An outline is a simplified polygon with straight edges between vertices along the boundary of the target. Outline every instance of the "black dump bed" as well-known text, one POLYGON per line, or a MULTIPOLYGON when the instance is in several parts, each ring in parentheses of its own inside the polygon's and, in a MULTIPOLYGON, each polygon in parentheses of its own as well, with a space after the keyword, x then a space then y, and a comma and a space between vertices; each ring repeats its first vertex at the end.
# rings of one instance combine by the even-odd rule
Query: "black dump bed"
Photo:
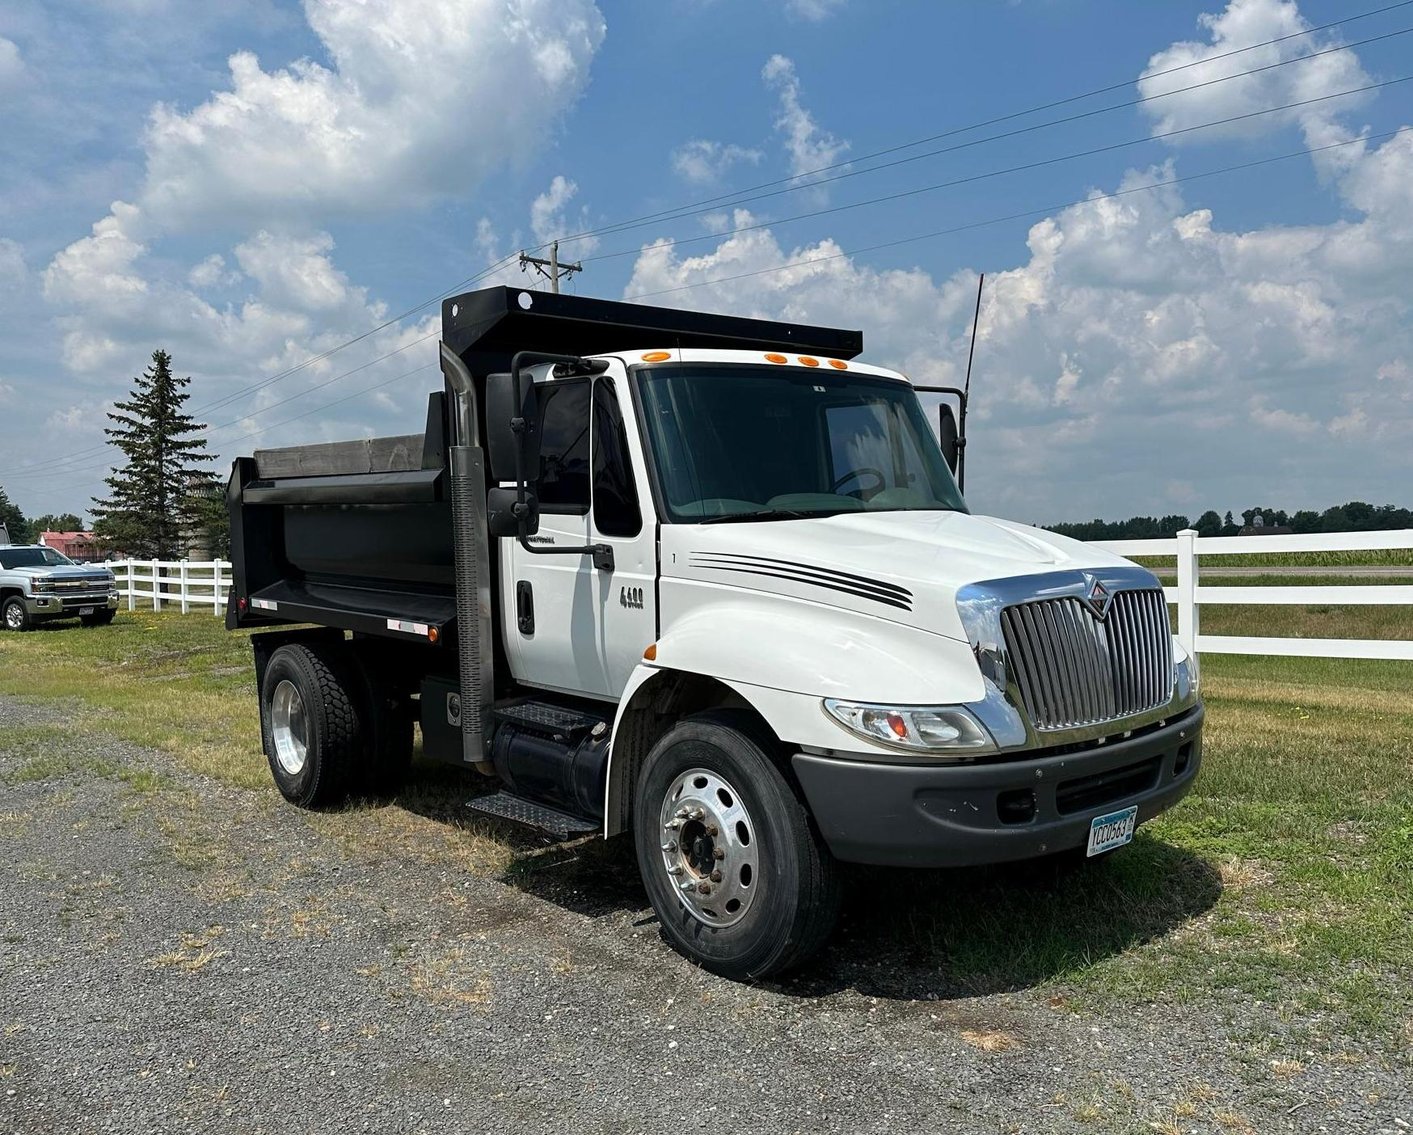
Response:
MULTIPOLYGON (((227 627, 311 623, 366 633, 447 644, 454 633, 455 599, 452 516, 446 463, 448 398, 445 391, 430 395, 424 434, 264 450, 235 461, 228 492, 233 580, 227 612, 227 627)), ((783 350, 849 359, 863 349, 859 332, 496 287, 453 297, 442 304, 443 340, 466 364, 474 379, 483 431, 485 376, 509 370, 514 354, 521 350, 586 355, 654 348, 695 347, 783 350)))

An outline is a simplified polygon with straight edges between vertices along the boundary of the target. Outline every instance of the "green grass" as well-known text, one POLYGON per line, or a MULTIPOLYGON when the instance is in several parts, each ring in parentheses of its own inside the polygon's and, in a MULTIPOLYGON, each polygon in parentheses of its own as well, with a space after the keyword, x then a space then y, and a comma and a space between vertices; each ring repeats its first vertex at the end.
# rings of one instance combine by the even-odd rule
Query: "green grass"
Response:
MULTIPOLYGON (((1144 827, 1132 847, 1070 871, 1048 866, 949 872, 858 871, 843 927, 824 962, 799 980, 829 988, 842 980, 866 992, 892 996, 953 996, 1036 987, 1056 1005, 1117 1009, 1148 1001, 1186 1003, 1222 1015, 1233 1001, 1260 1002, 1302 1046, 1413 1044, 1413 663, 1208 655, 1201 670, 1208 715, 1203 771, 1194 792, 1175 809, 1144 827)), ((0 634, 0 692, 62 702, 82 725, 167 751, 194 772, 274 796, 261 753, 248 643, 211 616, 122 612, 109 628, 58 627, 25 634, 0 634)), ((475 786, 455 771, 421 766, 391 808, 361 803, 313 820, 353 856, 423 862, 486 874, 589 913, 642 903, 631 854, 618 843, 532 853, 537 844, 506 827, 468 819, 461 803, 475 786)), ((1205 631, 1251 634, 1253 614, 1332 637, 1410 630, 1407 608, 1204 610, 1205 631)), ((63 743, 60 728, 41 727, 6 737, 11 781, 110 771, 69 767, 51 752, 63 743)))
MULTIPOLYGON (((1223 567, 1261 567, 1326 566, 1336 571, 1341 568, 1355 566, 1406 566, 1413 574, 1413 549, 1387 549, 1317 552, 1259 552, 1232 554, 1200 554, 1201 539, 1198 540, 1199 564, 1202 569, 1219 569, 1223 567)), ((1139 556, 1131 558, 1136 562, 1151 568, 1172 568, 1176 556, 1139 556)), ((1260 537, 1252 537, 1253 542, 1259 542, 1260 537)))

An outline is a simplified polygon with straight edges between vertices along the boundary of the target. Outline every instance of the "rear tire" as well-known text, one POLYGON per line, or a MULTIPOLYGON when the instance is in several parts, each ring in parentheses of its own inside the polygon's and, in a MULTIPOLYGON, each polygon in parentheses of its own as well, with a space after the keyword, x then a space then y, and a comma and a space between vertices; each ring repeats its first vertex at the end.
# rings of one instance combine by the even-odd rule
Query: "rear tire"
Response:
POLYGON ((345 649, 326 645, 285 644, 272 654, 266 667, 261 690, 262 733, 267 758, 277 787, 285 798, 301 807, 316 808, 337 804, 345 798, 363 759, 368 732, 359 705, 359 680, 345 649))
POLYGON ((0 619, 7 630, 19 632, 31 629, 33 622, 22 600, 17 597, 10 597, 0 608, 0 619))
POLYGON ((634 828, 639 869, 666 938, 675 949, 706 969, 733 980, 761 979, 785 972, 816 954, 834 927, 840 905, 837 865, 816 833, 802 801, 770 753, 771 746, 746 715, 718 711, 689 718, 672 729, 651 751, 639 775, 634 802, 634 828))

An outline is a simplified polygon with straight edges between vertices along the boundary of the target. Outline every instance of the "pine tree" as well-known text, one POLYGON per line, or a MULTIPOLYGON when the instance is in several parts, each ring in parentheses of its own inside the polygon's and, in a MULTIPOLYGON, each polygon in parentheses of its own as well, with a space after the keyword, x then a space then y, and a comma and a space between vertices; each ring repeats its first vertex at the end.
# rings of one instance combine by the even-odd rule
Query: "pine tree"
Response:
POLYGON ((105 499, 94 499, 95 532, 107 546, 135 557, 175 559, 183 553, 191 528, 197 521, 196 490, 213 482, 212 474, 197 463, 213 459, 205 453, 206 439, 194 436, 205 427, 183 411, 191 378, 173 378, 169 353, 159 349, 152 354, 152 365, 134 380, 129 400, 117 403, 108 416, 117 426, 104 431, 128 460, 105 480, 111 494, 105 499))

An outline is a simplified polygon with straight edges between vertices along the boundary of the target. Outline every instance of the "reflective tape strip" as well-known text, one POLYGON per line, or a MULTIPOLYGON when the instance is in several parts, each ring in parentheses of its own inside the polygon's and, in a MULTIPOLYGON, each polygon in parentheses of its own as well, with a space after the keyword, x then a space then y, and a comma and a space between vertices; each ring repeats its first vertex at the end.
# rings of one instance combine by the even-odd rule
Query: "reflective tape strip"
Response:
POLYGON ((274 601, 257 598, 252 598, 250 602, 252 606, 256 608, 274 611, 278 609, 278 604, 274 601))
POLYGON ((391 630, 426 637, 430 627, 426 624, 394 619, 387 619, 387 628, 391 630))

